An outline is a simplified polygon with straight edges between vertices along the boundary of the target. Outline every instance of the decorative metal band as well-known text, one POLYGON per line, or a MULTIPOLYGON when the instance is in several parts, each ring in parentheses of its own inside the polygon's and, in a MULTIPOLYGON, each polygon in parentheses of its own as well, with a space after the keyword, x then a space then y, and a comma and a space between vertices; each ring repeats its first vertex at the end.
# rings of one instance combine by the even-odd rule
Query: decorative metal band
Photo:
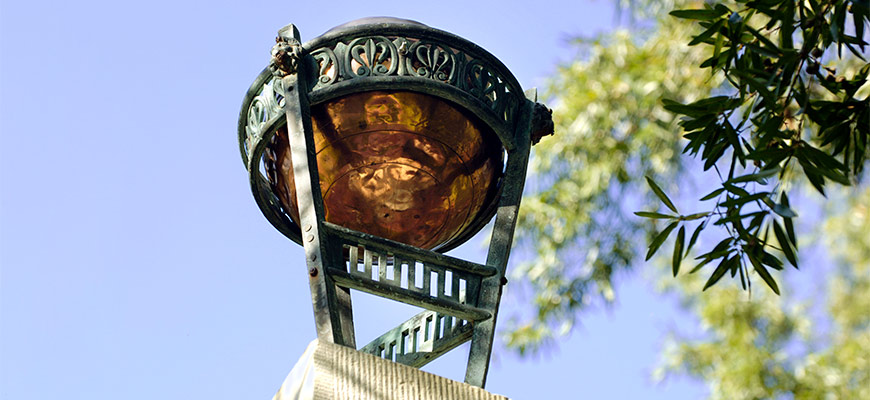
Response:
POLYGON ((282 79, 275 77, 262 84, 260 91, 252 100, 248 106, 243 150, 246 163, 252 152, 254 145, 259 142, 265 132, 284 116, 283 105, 284 107, 284 99, 283 95, 284 91, 282 79))
POLYGON ((374 76, 402 76, 424 78, 456 87, 482 102, 508 126, 512 127, 519 104, 525 99, 518 86, 514 87, 509 80, 487 61, 435 40, 410 37, 392 37, 371 35, 358 37, 337 42, 332 45, 311 50, 310 54, 316 64, 316 83, 312 92, 340 82, 374 76))
MULTIPOLYGON (((320 91, 327 92, 333 86, 358 81, 364 89, 366 81, 381 82, 386 76, 426 82, 430 85, 447 85, 480 103, 474 107, 491 113, 492 118, 484 118, 503 126, 492 126, 497 131, 512 132, 518 111, 525 98, 513 77, 501 72, 495 61, 488 60, 491 56, 476 56, 449 43, 450 39, 418 38, 409 35, 399 36, 362 35, 324 42, 320 41, 318 47, 308 50, 303 62, 307 62, 311 96, 316 97, 320 91)), ((262 82, 259 89, 252 87, 255 91, 247 111, 247 123, 244 127, 244 152, 249 155, 252 144, 283 114, 283 90, 280 77, 274 77, 265 70, 258 80, 262 82)))

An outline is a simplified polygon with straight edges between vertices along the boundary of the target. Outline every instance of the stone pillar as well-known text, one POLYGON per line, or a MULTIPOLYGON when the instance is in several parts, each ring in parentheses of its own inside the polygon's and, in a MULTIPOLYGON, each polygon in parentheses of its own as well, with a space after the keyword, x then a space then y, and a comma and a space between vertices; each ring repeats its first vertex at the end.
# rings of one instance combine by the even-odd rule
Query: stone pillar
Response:
POLYGON ((325 341, 314 340, 309 345, 305 352, 287 377, 273 400, 484 400, 508 400, 506 397, 490 393, 483 389, 426 372, 325 341))

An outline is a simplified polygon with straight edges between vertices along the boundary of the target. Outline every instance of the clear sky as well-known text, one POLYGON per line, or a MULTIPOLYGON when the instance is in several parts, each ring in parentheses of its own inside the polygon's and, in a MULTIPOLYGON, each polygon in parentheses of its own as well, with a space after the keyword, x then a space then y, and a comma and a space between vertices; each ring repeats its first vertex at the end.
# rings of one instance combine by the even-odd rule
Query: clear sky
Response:
MULTIPOLYGON (((339 24, 361 17, 387 15, 417 20, 472 40, 497 56, 513 71, 525 89, 537 85, 572 53, 565 40, 578 33, 587 35, 614 28, 613 2, 451 1, 425 2, 155 1, 1 1, 0 6, 0 341, 0 400, 82 399, 270 399, 315 333, 300 248, 275 231, 260 213, 251 197, 236 141, 236 123, 243 94, 267 61, 277 28, 295 22, 306 41, 339 24)), ((706 392, 699 382, 671 381, 656 386, 649 377, 667 328, 688 322, 673 301, 656 296, 642 273, 620 284, 621 301, 612 310, 587 313, 579 329, 556 348, 535 358, 520 358, 497 345, 487 389, 517 399, 698 398, 706 392)), ((354 299, 359 341, 363 343, 408 317, 406 308, 358 295, 354 299)), ((465 352, 459 350, 427 369, 458 380, 463 376, 465 352)), ((505 307, 523 307, 523 299, 508 289, 505 307)), ((461 249, 460 256, 481 257, 478 243, 461 249)))

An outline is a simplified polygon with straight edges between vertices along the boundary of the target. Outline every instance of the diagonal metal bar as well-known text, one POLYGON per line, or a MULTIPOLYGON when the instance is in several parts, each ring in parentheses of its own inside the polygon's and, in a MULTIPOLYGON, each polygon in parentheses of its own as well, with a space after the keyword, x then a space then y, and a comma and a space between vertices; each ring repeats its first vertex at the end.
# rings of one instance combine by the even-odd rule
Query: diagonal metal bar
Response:
POLYGON ((484 388, 489 367, 498 309, 502 292, 502 286, 513 239, 527 168, 530 149, 531 123, 534 101, 526 101, 520 110, 516 129, 517 149, 509 153, 505 179, 506 185, 497 212, 486 264, 499 270, 499 275, 483 279, 478 306, 492 312, 492 318, 475 324, 466 372, 465 383, 484 388))
POLYGON ((440 330, 440 321, 444 316, 436 312, 427 310, 420 313, 385 333, 360 349, 360 351, 417 368, 425 365, 470 339, 472 335, 472 324, 467 322, 459 324, 449 329, 440 330), (393 348, 399 349, 400 341, 409 338, 410 347, 404 349, 403 353, 399 354, 393 348), (387 349, 391 350, 388 355, 387 349))

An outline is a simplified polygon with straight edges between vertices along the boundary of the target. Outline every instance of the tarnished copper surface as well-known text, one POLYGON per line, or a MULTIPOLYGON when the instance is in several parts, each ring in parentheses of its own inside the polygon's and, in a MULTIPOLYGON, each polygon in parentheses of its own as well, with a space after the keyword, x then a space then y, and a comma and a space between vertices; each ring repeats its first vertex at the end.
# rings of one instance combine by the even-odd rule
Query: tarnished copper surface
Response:
MULTIPOLYGON (((407 91, 387 92, 380 91, 354 94, 312 107, 312 124, 327 221, 353 229, 424 248, 434 249, 456 236, 474 220, 487 203, 493 201, 496 182, 502 168, 502 150, 500 142, 486 126, 475 118, 446 101, 432 96, 407 91)), ((295 200, 295 188, 286 131, 281 129, 269 147, 268 174, 274 190, 293 218, 298 222, 298 211, 295 200)))

